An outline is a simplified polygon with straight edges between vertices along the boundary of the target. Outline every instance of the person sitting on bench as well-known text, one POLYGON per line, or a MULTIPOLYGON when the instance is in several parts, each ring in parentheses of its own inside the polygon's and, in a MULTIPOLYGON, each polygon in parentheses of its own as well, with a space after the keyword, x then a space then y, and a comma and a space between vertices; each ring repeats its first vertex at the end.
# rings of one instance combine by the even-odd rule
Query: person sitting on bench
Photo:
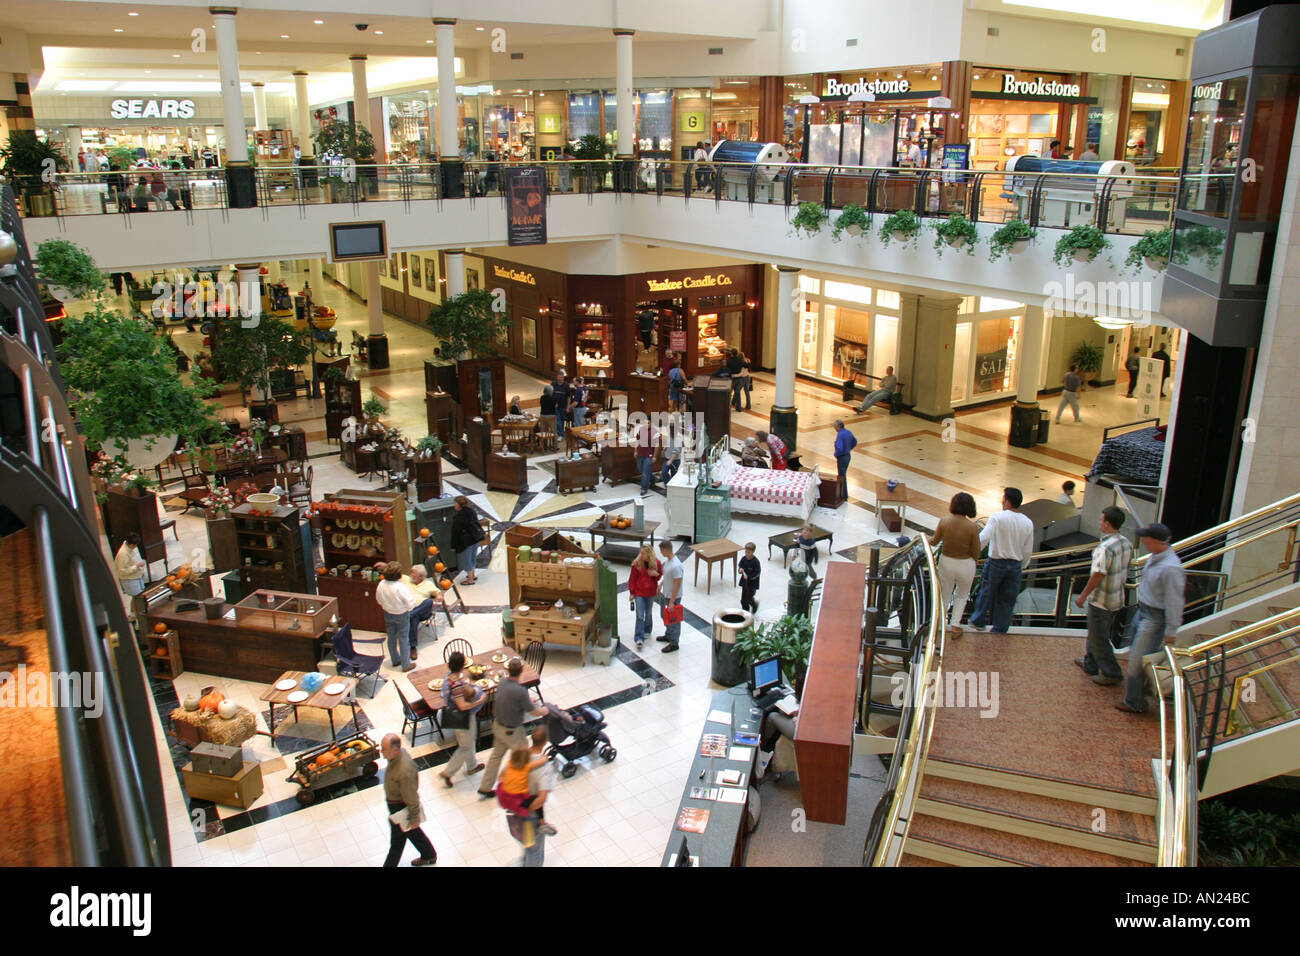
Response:
POLYGON ((886 374, 880 381, 879 387, 867 395, 857 410, 860 414, 865 412, 877 403, 891 399, 898 385, 893 366, 887 366, 886 374))

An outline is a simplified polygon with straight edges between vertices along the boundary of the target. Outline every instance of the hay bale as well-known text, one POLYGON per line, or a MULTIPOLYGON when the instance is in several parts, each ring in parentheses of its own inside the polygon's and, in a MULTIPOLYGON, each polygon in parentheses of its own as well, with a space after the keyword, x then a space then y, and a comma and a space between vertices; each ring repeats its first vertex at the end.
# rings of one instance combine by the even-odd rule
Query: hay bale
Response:
POLYGON ((253 737, 257 731, 254 713, 239 705, 237 714, 228 720, 204 711, 188 711, 181 707, 176 708, 168 715, 178 736, 187 743, 206 742, 230 746, 238 745, 253 737))

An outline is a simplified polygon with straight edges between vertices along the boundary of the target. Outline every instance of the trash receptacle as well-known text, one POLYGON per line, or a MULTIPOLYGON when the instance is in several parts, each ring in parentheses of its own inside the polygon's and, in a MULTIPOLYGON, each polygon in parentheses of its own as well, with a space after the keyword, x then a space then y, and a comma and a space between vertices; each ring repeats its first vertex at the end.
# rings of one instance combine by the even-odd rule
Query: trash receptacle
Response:
POLYGON ((1050 421, 1050 412, 1046 409, 1040 409, 1040 416, 1037 431, 1037 443, 1042 444, 1048 442, 1050 421))
POLYGON ((739 608, 717 610, 713 618, 712 635, 712 661, 711 676, 713 681, 728 687, 743 683, 748 679, 747 668, 734 648, 737 636, 753 624, 753 615, 739 608))

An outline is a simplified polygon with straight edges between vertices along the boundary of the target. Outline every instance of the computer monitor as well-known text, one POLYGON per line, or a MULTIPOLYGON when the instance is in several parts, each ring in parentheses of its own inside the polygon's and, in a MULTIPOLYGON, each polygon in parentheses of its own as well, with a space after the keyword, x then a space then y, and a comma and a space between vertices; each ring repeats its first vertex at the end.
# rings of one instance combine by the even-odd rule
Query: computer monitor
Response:
POLYGON ((751 687, 755 695, 759 695, 780 683, 780 657, 772 657, 767 659, 755 662, 751 667, 751 687))
POLYGON ((683 835, 680 846, 677 852, 677 857, 675 863, 675 867, 684 867, 688 868, 693 866, 688 845, 687 838, 683 835))

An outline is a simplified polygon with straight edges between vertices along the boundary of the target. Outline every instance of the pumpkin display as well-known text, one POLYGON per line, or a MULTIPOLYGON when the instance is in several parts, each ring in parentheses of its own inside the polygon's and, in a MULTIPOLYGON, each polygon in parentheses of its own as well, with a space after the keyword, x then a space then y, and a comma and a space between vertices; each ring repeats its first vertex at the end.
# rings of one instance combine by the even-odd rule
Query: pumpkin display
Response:
POLYGON ((316 758, 315 765, 318 769, 326 767, 338 761, 338 757, 333 751, 328 751, 321 754, 316 758))
POLYGON ((217 713, 220 718, 227 720, 234 718, 237 714, 239 709, 235 702, 229 699, 223 699, 217 706, 217 713))
POLYGON ((216 713, 221 702, 225 699, 225 695, 219 691, 215 690, 211 690, 198 700, 198 709, 211 713, 216 713))
POLYGON ((419 536, 426 539, 432 534, 428 528, 421 528, 419 531, 419 536))
POLYGON ((434 571, 439 574, 445 570, 445 564, 440 561, 434 563, 434 571))
POLYGON ((183 699, 182 705, 185 710, 191 712, 199 710, 199 698, 193 695, 190 695, 183 699))
POLYGON ((428 546, 427 553, 431 556, 437 554, 437 548, 434 546, 428 546))
POLYGON ((439 588, 445 591, 450 589, 452 585, 450 579, 444 578, 439 581, 439 588))
POLYGON ((168 584, 168 586, 173 592, 177 592, 182 589, 182 584, 177 581, 173 581, 168 584))
POLYGON ((154 624, 153 629, 154 633, 159 634, 164 634, 168 629, 166 624, 162 622, 158 622, 154 624))

